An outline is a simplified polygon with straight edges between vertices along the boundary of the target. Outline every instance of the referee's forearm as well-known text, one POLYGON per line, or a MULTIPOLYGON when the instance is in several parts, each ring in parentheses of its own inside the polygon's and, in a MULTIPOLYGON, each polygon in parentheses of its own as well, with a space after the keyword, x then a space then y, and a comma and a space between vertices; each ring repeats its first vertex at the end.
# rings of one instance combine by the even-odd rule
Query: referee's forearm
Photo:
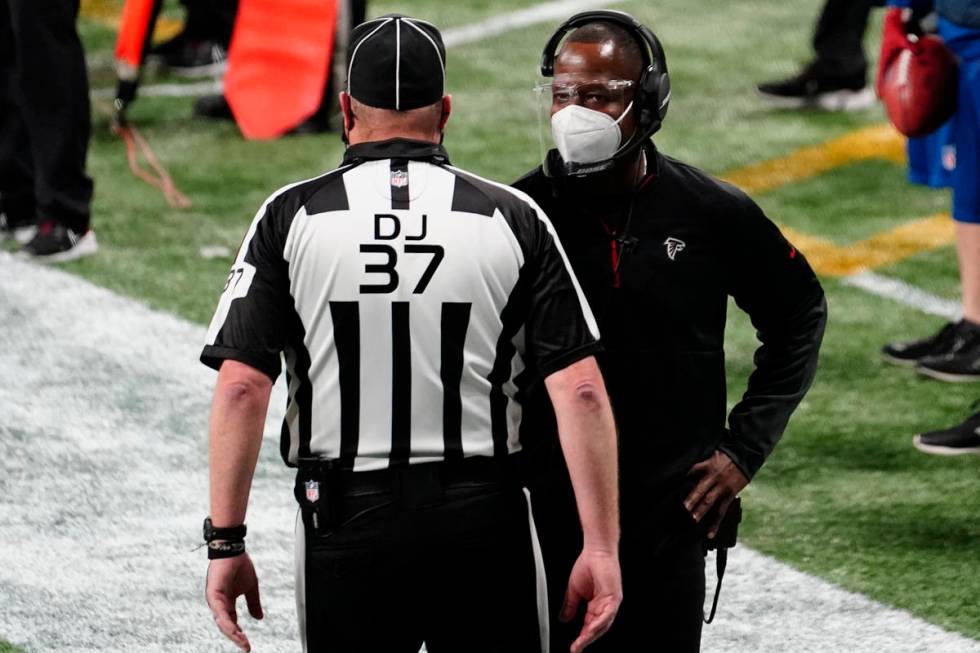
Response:
POLYGON ((618 459, 615 428, 611 407, 600 373, 594 359, 590 357, 548 377, 546 384, 555 409, 560 440, 575 493, 586 548, 618 552, 619 530, 618 487, 618 459))
POLYGON ((261 443, 272 383, 266 375, 235 361, 226 361, 221 368, 213 399, 209 433, 210 515, 214 524, 219 527, 234 526, 244 523, 250 487, 261 443))

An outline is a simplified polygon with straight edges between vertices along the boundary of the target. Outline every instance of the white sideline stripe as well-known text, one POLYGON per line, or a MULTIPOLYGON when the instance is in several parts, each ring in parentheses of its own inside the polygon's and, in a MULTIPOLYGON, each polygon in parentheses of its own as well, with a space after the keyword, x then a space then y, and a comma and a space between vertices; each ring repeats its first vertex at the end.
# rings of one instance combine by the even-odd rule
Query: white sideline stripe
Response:
POLYGON ((890 299, 897 302, 925 313, 942 317, 952 321, 958 320, 962 314, 961 306, 958 302, 942 298, 902 281, 872 272, 868 271, 841 278, 843 283, 863 290, 871 294, 890 299))
MULTIPOLYGON (((484 20, 442 31, 444 44, 447 49, 491 38, 509 31, 553 20, 561 21, 580 11, 599 8, 615 4, 620 4, 630 0, 555 0, 524 9, 497 15, 484 20)), ((191 84, 164 84, 140 86, 138 94, 143 97, 193 97, 221 93, 223 88, 220 81, 208 81, 191 84)), ((112 100, 115 96, 115 88, 92 89, 91 96, 95 99, 112 100)))
MULTIPOLYGON (((206 328, 148 308, 57 269, 42 267, 1 253, 0 264, 0 504, 0 636, 33 651, 105 651, 188 652, 226 650, 230 645, 219 635, 203 603, 204 553, 190 551, 200 540, 200 522, 207 509, 207 421, 214 374, 196 361, 206 328)), ((716 623, 705 629, 705 650, 723 653, 806 651, 980 653, 979 643, 804 574, 741 546, 734 550, 716 623)), ((266 618, 260 623, 242 615, 242 624, 256 650, 287 653, 299 649, 293 588, 295 503, 292 497, 292 475, 278 457, 278 432, 286 395, 280 382, 275 390, 249 507, 249 547, 260 575, 266 618)))
POLYGON ((562 21, 580 11, 595 9, 624 2, 627 0, 555 0, 512 12, 500 14, 471 24, 443 30, 444 45, 449 48, 486 39, 517 29, 553 20, 562 21))
MULTIPOLYGON (((182 84, 175 83, 140 86, 138 90, 138 97, 197 97, 206 95, 219 94, 223 92, 223 83, 219 80, 211 80, 194 83, 182 84)), ((116 91, 115 87, 94 89, 89 93, 93 99, 102 100, 111 100, 115 98, 116 91)))

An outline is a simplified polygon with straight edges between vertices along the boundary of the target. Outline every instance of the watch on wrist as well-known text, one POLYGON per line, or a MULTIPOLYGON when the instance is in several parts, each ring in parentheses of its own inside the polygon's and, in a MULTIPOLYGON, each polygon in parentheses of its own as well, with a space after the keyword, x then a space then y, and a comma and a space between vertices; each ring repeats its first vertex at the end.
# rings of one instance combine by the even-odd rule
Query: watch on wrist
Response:
POLYGON ((245 524, 232 527, 215 527, 210 517, 206 517, 203 524, 203 535, 205 543, 209 543, 219 540, 229 542, 242 542, 246 535, 247 529, 245 524))

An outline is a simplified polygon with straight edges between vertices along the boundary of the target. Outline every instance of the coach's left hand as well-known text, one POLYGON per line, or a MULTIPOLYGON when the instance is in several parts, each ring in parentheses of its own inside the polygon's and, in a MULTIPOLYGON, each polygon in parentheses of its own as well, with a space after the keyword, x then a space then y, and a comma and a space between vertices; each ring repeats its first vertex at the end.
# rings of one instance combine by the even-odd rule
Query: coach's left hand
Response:
POLYGON ((708 526, 708 539, 714 538, 724 516, 733 500, 747 485, 749 480, 735 465, 727 454, 716 450, 709 458, 694 465, 688 473, 688 476, 701 476, 700 480, 685 500, 684 505, 696 522, 700 522, 717 505, 711 522, 708 526))

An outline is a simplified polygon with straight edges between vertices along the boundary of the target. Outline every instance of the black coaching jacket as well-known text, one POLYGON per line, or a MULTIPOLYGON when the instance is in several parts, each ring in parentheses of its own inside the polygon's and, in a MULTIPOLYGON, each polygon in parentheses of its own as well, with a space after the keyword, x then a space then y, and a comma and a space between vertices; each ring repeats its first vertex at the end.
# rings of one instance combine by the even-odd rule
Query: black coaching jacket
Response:
MULTIPOLYGON (((531 196, 551 219, 599 324, 603 350, 598 356, 619 428, 624 507, 639 496, 648 500, 678 492, 690 467, 720 447, 751 480, 780 439, 789 419, 814 378, 827 312, 823 289, 806 260, 745 193, 690 166, 660 154, 651 144, 647 150, 648 174, 639 184, 628 229, 626 223, 631 197, 597 197, 587 179, 549 179, 539 167, 513 185, 531 196), (749 315, 761 342, 745 394, 727 416, 724 337, 729 296, 749 315)), ((541 384, 526 397, 522 441, 554 443, 554 417, 541 384)))

